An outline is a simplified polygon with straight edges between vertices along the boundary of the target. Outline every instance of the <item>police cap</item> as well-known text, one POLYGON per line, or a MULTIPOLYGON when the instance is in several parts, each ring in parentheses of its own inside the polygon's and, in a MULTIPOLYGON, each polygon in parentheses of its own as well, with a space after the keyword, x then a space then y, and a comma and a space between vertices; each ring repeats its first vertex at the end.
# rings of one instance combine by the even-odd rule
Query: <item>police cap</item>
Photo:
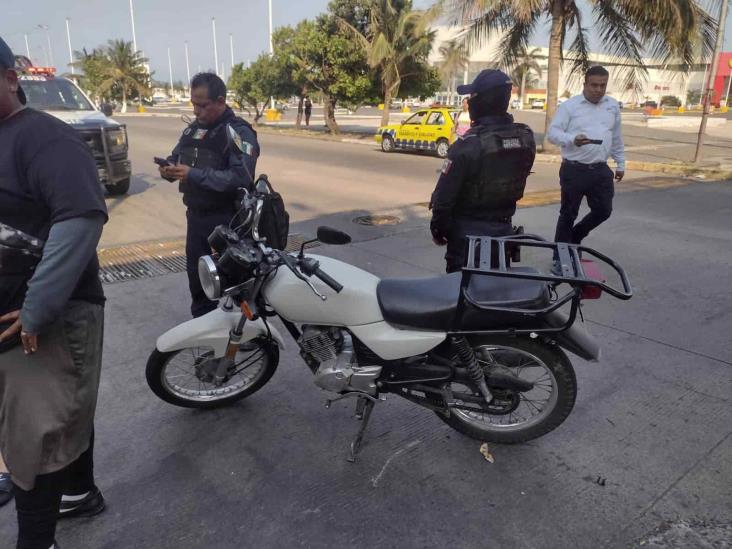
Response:
POLYGON ((511 86, 513 83, 510 77, 500 70, 492 69, 485 69, 479 73, 471 84, 461 85, 457 87, 457 93, 461 95, 480 94, 495 88, 511 86))

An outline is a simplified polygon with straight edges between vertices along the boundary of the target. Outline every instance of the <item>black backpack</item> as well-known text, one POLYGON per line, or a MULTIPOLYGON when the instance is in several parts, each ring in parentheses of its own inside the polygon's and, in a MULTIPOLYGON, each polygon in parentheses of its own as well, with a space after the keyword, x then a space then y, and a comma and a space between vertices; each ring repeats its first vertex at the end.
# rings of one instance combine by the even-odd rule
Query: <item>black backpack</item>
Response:
POLYGON ((266 175, 260 175, 257 179, 265 181, 270 191, 264 201, 258 231, 260 236, 266 238, 266 244, 270 247, 274 249, 284 250, 287 245, 289 230, 289 215, 285 208, 284 200, 280 194, 274 190, 266 175))

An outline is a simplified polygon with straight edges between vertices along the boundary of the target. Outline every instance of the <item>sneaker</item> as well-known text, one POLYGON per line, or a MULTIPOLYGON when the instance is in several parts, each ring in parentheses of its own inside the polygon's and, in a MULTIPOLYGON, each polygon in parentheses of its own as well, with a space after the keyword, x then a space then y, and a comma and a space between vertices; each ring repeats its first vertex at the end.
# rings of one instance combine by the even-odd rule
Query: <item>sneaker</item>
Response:
POLYGON ((96 486, 92 491, 89 492, 80 499, 75 496, 63 496, 59 511, 59 518, 71 518, 92 517, 102 512, 106 506, 104 498, 99 490, 96 486))
POLYGON ((13 495, 13 491, 12 493, 13 486, 10 475, 7 473, 0 473, 0 507, 6 504, 13 499, 13 495))

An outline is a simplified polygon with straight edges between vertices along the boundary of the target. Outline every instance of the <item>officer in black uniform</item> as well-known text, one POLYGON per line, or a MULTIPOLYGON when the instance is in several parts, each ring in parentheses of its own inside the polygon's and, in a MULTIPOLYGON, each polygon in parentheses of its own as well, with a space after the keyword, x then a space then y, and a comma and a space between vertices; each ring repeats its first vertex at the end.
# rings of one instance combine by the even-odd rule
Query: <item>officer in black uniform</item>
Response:
POLYGON ((465 261, 466 235, 504 236, 513 234, 512 219, 516 209, 516 203, 523 195, 526 182, 534 161, 536 149, 533 133, 527 125, 515 123, 507 112, 511 95, 512 80, 502 71, 489 69, 481 71, 472 84, 457 87, 458 94, 469 95, 469 112, 473 127, 451 146, 432 197, 430 205, 433 213, 430 228, 435 244, 447 247, 445 256, 447 273, 461 270, 465 261))
POLYGON ((192 299, 191 312, 194 317, 201 316, 216 308, 216 304, 206 297, 199 280, 197 264, 200 257, 211 253, 207 238, 217 225, 228 224, 236 210, 237 190, 241 188, 251 189, 260 150, 258 145, 256 133, 249 123, 236 115, 226 103, 226 85, 217 75, 210 73, 200 73, 191 80, 191 100, 196 120, 185 129, 178 144, 168 158, 172 165, 160 167, 161 176, 170 181, 178 180, 184 203, 187 207, 187 228, 186 249, 189 286, 192 299), (233 128, 239 138, 233 140, 229 134, 229 127, 233 128))

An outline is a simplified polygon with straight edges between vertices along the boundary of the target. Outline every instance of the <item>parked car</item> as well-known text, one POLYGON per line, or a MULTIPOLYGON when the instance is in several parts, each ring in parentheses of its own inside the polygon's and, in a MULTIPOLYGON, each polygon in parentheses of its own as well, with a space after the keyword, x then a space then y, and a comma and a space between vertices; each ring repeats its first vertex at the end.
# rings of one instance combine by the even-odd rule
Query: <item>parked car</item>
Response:
POLYGON ((399 124, 393 124, 378 128, 375 138, 383 152, 392 152, 397 149, 425 151, 433 152, 441 158, 445 158, 450 144, 455 140, 456 136, 454 131, 455 121, 459 111, 445 107, 422 109, 399 124))
POLYGON ((533 99, 531 103, 531 108, 534 109, 543 109, 545 104, 545 100, 543 99, 533 99))

